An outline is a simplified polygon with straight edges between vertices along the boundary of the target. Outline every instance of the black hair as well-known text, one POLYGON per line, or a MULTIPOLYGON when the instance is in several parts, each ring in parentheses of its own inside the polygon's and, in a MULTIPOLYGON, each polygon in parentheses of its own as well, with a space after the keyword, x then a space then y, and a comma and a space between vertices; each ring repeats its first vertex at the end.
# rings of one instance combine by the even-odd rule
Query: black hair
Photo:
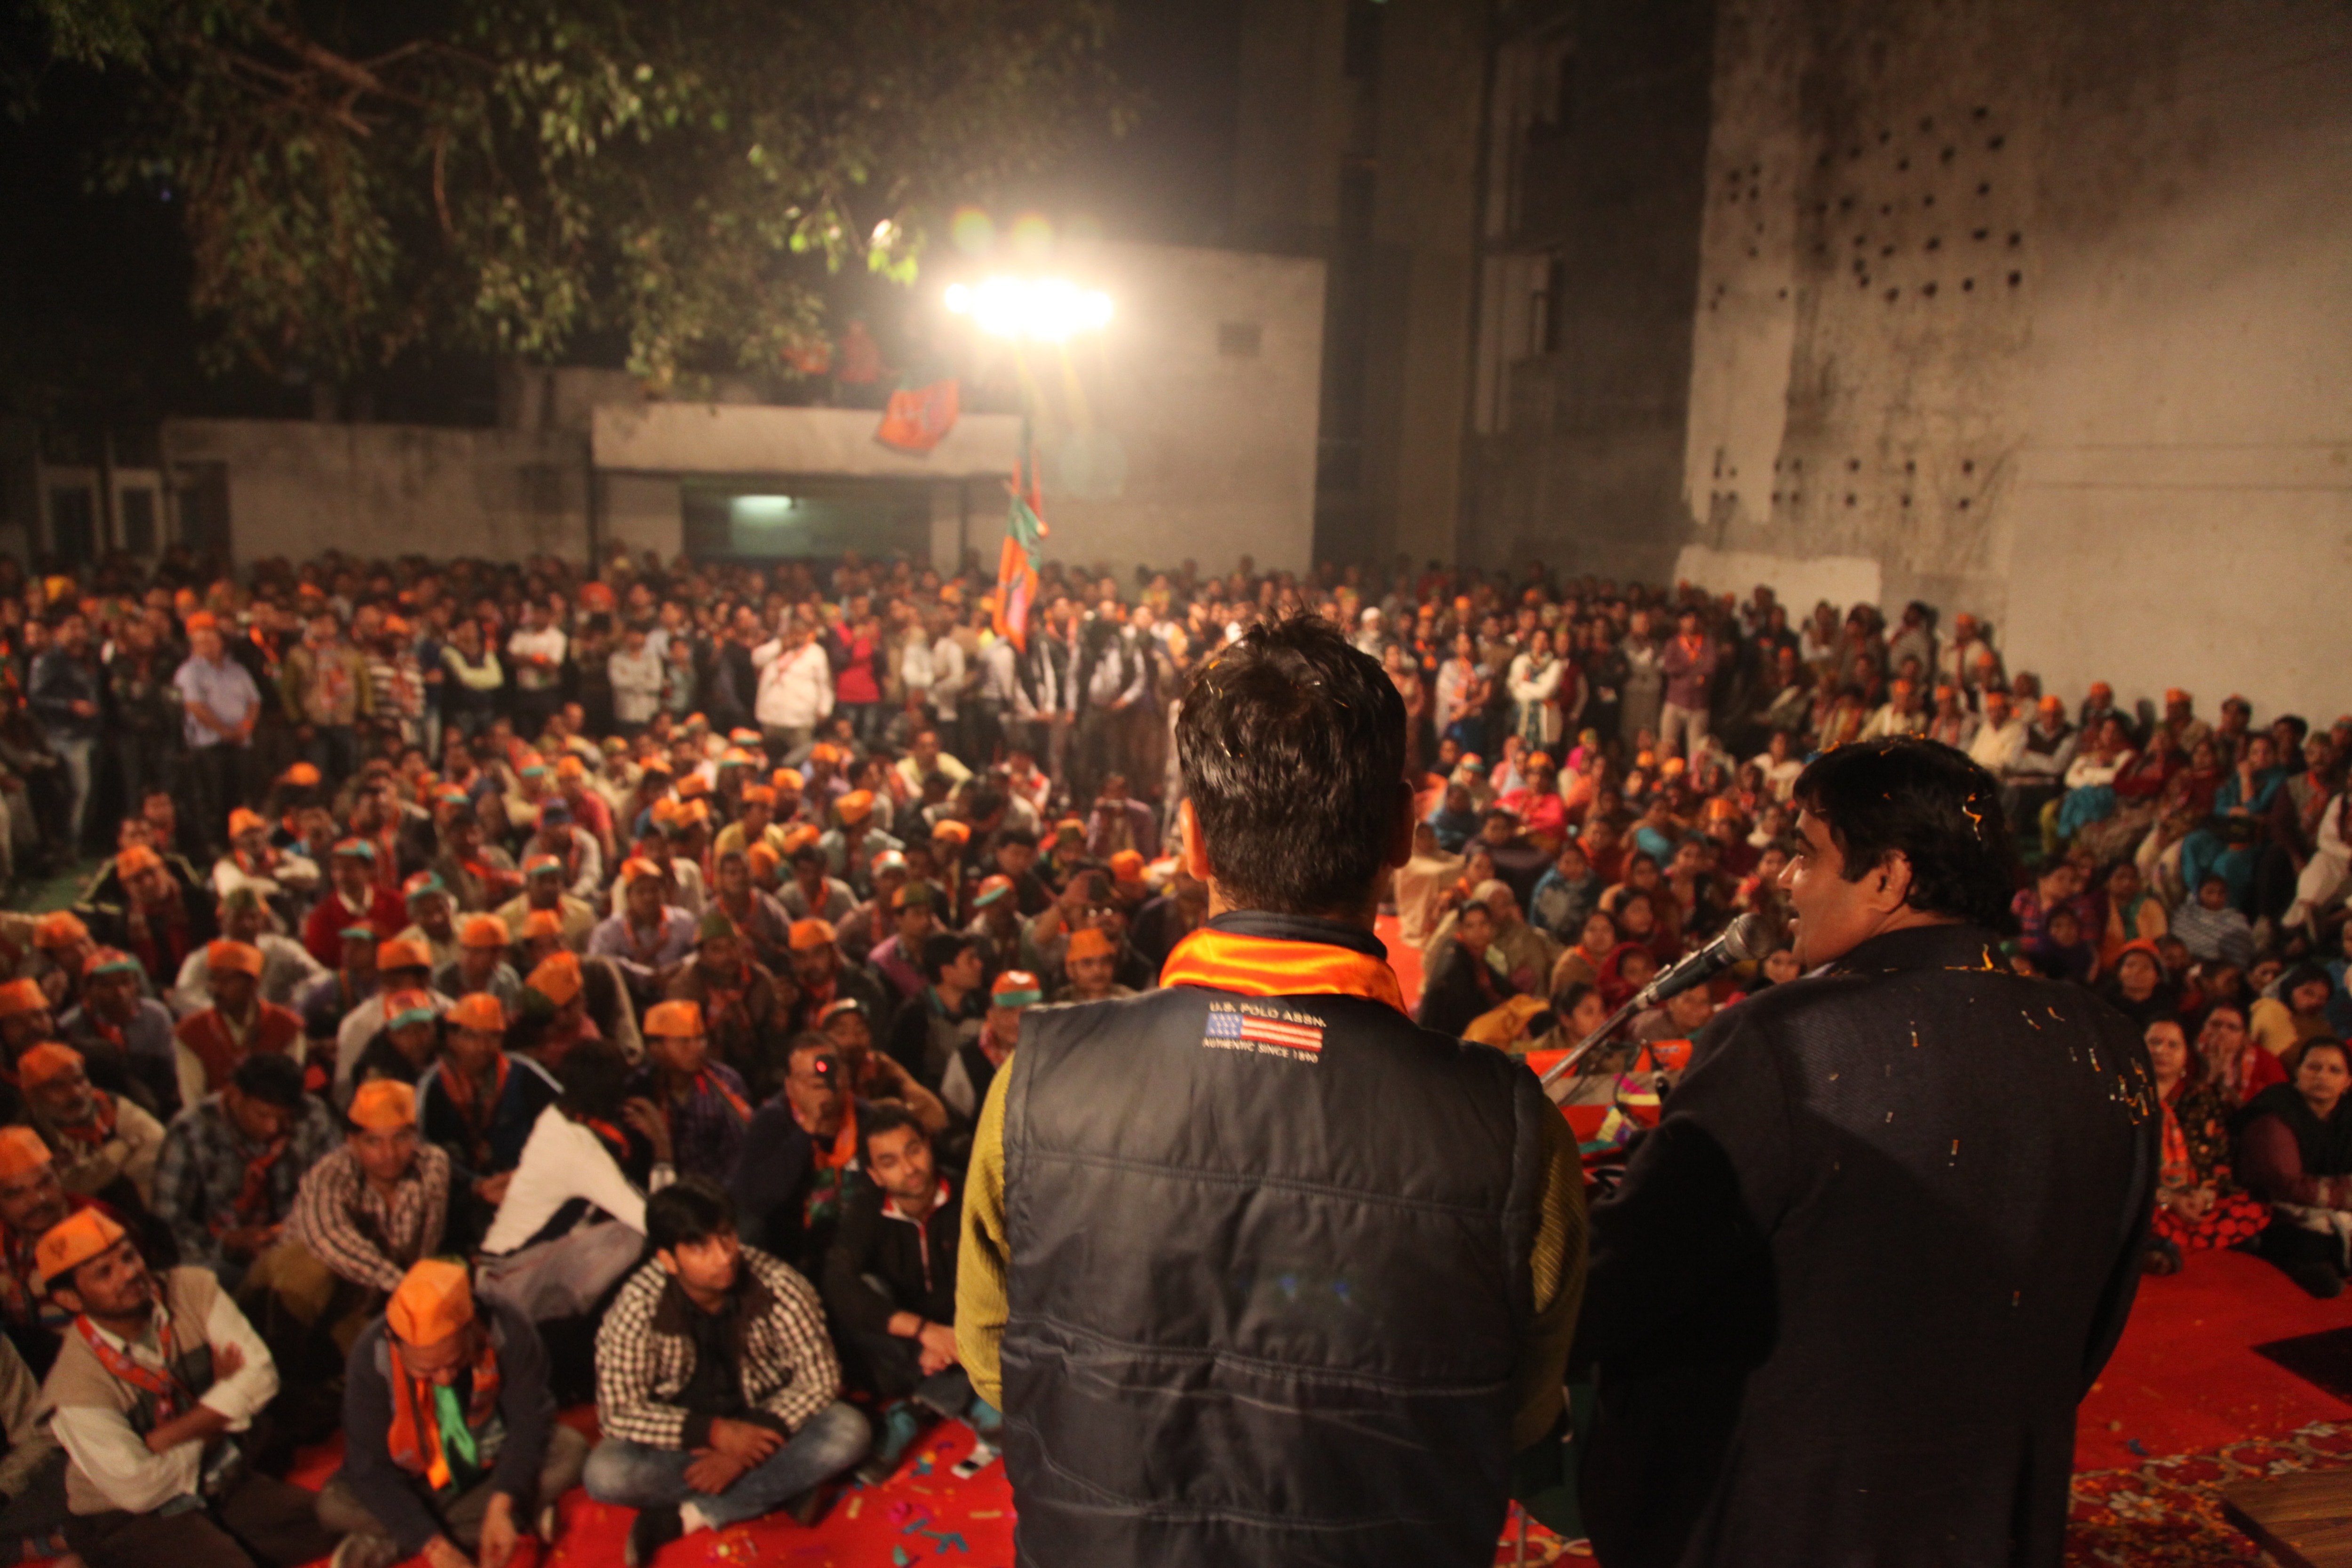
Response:
POLYGON ((649 1196, 645 1206, 646 1237, 649 1251, 674 1251, 680 1246, 704 1243, 716 1237, 737 1233, 737 1224, 731 1200, 724 1188, 705 1174, 685 1175, 649 1196))
POLYGON ((999 831, 996 841, 999 847, 1008 845, 1016 845, 1034 849, 1038 847, 1038 835, 1024 826, 1007 826, 999 831))
POLYGON ((1966 754, 1939 742, 1904 737, 1838 746, 1811 762, 1795 783, 1793 799, 1825 824, 1842 856, 1844 879, 1858 882, 1893 853, 1902 852, 1912 868, 1906 902, 1916 910, 1964 920, 2005 936, 2019 930, 2010 902, 2021 878, 2016 853, 1993 777, 1966 754))
POLYGON ((979 939, 959 932, 934 934, 925 939, 920 956, 920 966, 926 979, 935 984, 940 981, 946 968, 958 961, 965 951, 979 945, 979 939))
POLYGON ((929 1144, 932 1142, 930 1131, 912 1111, 897 1103, 883 1101, 860 1106, 857 1118, 858 1151, 860 1161, 871 1169, 870 1141, 877 1133, 910 1128, 924 1143, 929 1144))
POLYGON ((243 1095, 281 1110, 299 1110, 304 1090, 302 1068, 290 1058, 274 1051, 252 1054, 237 1064, 231 1073, 231 1084, 243 1095))
POLYGON ((625 1089, 632 1068, 616 1046, 607 1041, 593 1040, 579 1043, 567 1052, 556 1071, 562 1108, 585 1120, 614 1120, 625 1098, 625 1089))
POLYGON ((830 864, 824 850, 814 844, 804 844, 792 853, 791 863, 796 867, 814 863, 829 868, 830 864))
POLYGON ((1353 911, 1369 901, 1383 865, 1399 805, 1407 798, 1403 702, 1379 661, 1353 648, 1336 627, 1316 617, 1297 616, 1256 626, 1204 662, 1187 688, 1176 732, 1182 783, 1196 810, 1213 874, 1234 904, 1297 915, 1353 911))

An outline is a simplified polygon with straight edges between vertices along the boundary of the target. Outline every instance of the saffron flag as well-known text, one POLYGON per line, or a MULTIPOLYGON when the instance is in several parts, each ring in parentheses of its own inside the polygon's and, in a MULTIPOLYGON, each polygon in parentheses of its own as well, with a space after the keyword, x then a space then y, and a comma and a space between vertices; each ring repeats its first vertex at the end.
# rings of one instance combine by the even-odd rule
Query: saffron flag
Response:
POLYGON ((1048 531, 1041 514, 1042 500, 1037 479, 1034 449, 1028 426, 1024 420, 1019 455, 1009 488, 1011 495, 1006 533, 1001 552, 993 626, 998 635, 1010 638, 1017 649, 1025 652, 1027 622, 1038 591, 1037 556, 1040 542, 1048 531))
POLYGON ((875 437, 877 442, 897 450, 918 455, 929 453, 953 429, 960 414, 960 388, 957 380, 949 378, 921 388, 892 392, 875 437))

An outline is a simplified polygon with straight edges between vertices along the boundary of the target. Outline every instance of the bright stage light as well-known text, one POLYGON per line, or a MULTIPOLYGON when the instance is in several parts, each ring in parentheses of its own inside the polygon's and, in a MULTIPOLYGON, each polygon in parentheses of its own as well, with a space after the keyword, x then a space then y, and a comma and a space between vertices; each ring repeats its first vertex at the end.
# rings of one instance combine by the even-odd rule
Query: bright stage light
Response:
POLYGON ((974 286, 950 285, 945 292, 944 302, 951 313, 970 316, 980 330, 995 336, 1052 342, 1065 341, 1079 331, 1103 328, 1113 316, 1113 302, 1101 291, 1083 289, 1066 279, 1033 279, 999 276, 974 286))

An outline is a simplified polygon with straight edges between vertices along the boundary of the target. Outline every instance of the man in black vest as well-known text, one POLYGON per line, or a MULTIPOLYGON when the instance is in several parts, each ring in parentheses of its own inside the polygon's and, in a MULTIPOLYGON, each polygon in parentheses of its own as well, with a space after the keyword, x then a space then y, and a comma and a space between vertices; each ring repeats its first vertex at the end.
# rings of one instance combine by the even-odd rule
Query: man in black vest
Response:
POLYGON ((1130 998, 1025 1012, 1017 1049, 985 1096, 966 1187, 956 1322, 959 1353, 982 1397, 1001 1407, 1022 1568, 1111 1568, 1133 1563, 1420 1567, 1490 1563, 1505 1515, 1511 1455, 1553 1431, 1581 1286, 1583 1197, 1573 1137, 1524 1067, 1496 1052, 1417 1027, 1372 929, 1383 871, 1408 858, 1413 819, 1402 700, 1380 667, 1318 620, 1257 627, 1204 665, 1186 696, 1178 732, 1186 869, 1208 886, 1211 919, 1171 952, 1159 990, 1130 998))
POLYGON ((1598 1410, 1581 1472, 1586 1525, 1608 1568, 1994 1565, 2055 1568, 2063 1553, 2077 1404, 2107 1360, 2134 1300, 2157 1166, 2160 1112, 2137 1030, 2081 987, 2015 975, 1996 952, 2017 874, 1996 780, 1957 751, 1930 741, 1896 739, 1836 748, 1812 763, 1795 784, 1802 846, 1784 879, 1797 915, 1796 956, 1811 973, 1727 1008, 1701 1035, 1661 1124, 1637 1148, 1617 1194, 1594 1208, 1591 1274, 1577 1359, 1597 1363, 1598 1410))

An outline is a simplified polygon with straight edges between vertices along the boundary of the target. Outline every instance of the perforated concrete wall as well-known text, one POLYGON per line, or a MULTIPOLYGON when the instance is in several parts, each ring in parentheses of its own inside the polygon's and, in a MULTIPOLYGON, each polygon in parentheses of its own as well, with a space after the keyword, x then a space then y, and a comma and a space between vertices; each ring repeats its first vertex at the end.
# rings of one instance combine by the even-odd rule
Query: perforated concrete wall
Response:
POLYGON ((1753 0, 1719 8, 1684 491, 1693 556, 1794 577, 1819 558, 1876 560, 1886 600, 1917 597, 1991 617, 2012 668, 2031 667, 2068 692, 2105 678, 2129 699, 2182 681, 2322 719, 2352 705, 2341 626, 2352 584, 2352 9, 2315 0, 1874 5, 1856 0, 1753 0))

